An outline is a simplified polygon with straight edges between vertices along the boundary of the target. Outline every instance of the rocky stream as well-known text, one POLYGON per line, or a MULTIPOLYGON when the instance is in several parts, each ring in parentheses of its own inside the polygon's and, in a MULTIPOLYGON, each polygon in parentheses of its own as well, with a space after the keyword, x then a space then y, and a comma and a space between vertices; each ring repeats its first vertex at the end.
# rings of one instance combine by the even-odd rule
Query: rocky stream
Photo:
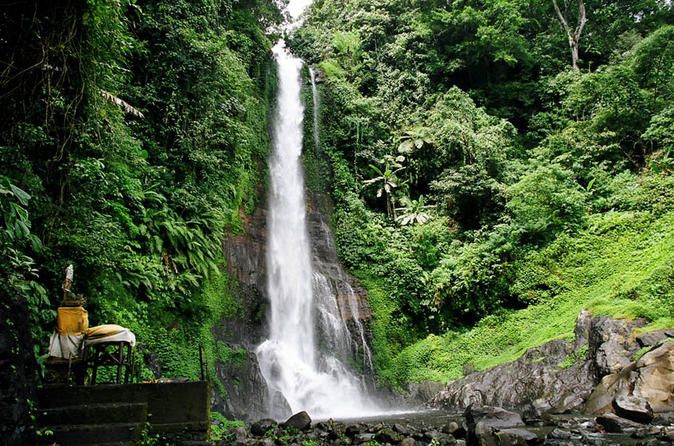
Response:
MULTIPOLYGON (((225 444, 242 446, 265 445, 436 445, 500 446, 513 445, 674 445, 674 333, 666 330, 635 336, 634 331, 646 322, 638 320, 630 321, 591 316, 587 311, 578 316, 574 341, 555 340, 525 353, 519 360, 486 371, 472 373, 462 379, 443 386, 415 412, 371 418, 312 421, 308 414, 301 412, 280 423, 270 419, 263 419, 231 431, 225 444)), ((433 388, 432 384, 425 384, 425 392, 433 388)), ((424 393, 416 391, 417 398, 424 393)))

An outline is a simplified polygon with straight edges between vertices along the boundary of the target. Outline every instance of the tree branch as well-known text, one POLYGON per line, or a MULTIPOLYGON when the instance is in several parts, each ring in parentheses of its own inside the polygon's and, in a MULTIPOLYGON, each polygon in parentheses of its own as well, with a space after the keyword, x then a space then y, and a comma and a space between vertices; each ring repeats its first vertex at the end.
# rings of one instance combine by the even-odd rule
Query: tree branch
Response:
POLYGON ((570 34, 570 29, 567 21, 560 9, 556 0, 552 0, 554 7, 554 8, 563 27, 567 34, 570 34))
POLYGON ((579 22, 578 26, 575 31, 575 36, 576 42, 579 42, 584 28, 587 22, 587 18, 586 9, 584 2, 584 0, 579 0, 579 22))

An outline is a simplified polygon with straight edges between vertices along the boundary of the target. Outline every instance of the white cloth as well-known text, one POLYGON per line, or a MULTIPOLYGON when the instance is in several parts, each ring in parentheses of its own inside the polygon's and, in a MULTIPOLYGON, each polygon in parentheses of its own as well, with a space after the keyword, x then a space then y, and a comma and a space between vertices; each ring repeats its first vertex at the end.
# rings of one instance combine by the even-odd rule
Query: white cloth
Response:
POLYGON ((124 329, 124 330, 116 334, 108 336, 99 337, 92 339, 87 338, 84 341, 86 347, 93 345, 104 343, 119 342, 126 342, 130 343, 133 348, 136 343, 136 338, 134 334, 128 329, 124 329))
POLYGON ((50 336, 49 349, 49 356, 64 359, 78 359, 81 355, 82 345, 84 338, 84 334, 76 335, 72 334, 64 335, 55 332, 50 336))

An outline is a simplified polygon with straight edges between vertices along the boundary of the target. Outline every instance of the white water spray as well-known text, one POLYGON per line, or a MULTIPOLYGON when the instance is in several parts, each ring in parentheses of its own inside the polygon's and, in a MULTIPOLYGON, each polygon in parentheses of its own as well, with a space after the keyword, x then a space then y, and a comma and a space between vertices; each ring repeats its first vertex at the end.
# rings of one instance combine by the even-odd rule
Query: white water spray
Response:
MULTIPOLYGON (((337 292, 326 277, 312 269, 310 242, 308 232, 302 166, 303 124, 304 108, 301 99, 302 61, 292 56, 285 48, 284 42, 280 41, 273 50, 278 67, 278 80, 279 84, 277 110, 273 123, 273 153, 270 159, 271 189, 269 201, 267 263, 267 287, 271 302, 270 338, 258 346, 256 352, 262 373, 271 392, 282 394, 293 413, 305 410, 314 418, 342 418, 380 414, 382 410, 369 398, 364 383, 344 363, 351 351, 351 338, 344 316, 344 309, 338 307, 336 300, 337 292), (324 335, 322 342, 330 347, 321 352, 317 346, 316 323, 324 335)), ((363 343, 362 350, 364 367, 371 367, 371 359, 355 303, 355 295, 348 295, 348 306, 363 343)), ((271 411, 270 416, 281 419, 289 414, 271 411)))

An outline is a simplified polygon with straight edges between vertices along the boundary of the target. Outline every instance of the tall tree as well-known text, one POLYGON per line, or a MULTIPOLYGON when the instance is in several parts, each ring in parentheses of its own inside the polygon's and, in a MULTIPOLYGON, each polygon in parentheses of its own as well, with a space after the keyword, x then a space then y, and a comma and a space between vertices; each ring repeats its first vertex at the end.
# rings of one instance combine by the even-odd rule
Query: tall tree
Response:
POLYGON ((579 48, 583 30, 587 22, 587 14, 584 0, 578 0, 578 16, 576 28, 571 29, 570 22, 568 11, 570 6, 570 0, 564 0, 564 13, 560 8, 556 0, 552 0, 556 12, 559 20, 567 36, 572 58, 572 65, 575 70, 579 69, 578 65, 579 55, 579 48))

